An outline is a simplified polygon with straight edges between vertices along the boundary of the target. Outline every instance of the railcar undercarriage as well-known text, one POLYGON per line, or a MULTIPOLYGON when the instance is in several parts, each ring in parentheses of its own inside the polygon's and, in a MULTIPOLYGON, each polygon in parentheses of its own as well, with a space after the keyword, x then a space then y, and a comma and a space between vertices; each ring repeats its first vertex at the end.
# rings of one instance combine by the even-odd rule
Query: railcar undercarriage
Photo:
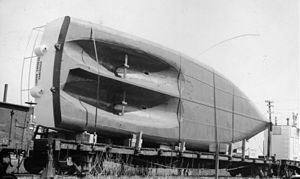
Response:
MULTIPOLYGON (((131 138, 127 146, 123 145, 115 145, 111 139, 101 140, 104 143, 96 143, 83 138, 74 140, 66 139, 62 139, 60 133, 49 132, 49 128, 42 133, 36 133, 36 136, 40 136, 34 140, 34 146, 29 156, 25 159, 24 164, 25 169, 30 173, 38 174, 42 173, 42 176, 49 177, 56 175, 103 175, 112 174, 127 175, 125 168, 131 167, 140 169, 138 174, 143 175, 147 175, 150 170, 155 168, 174 169, 178 170, 177 174, 188 174, 197 169, 214 169, 215 165, 215 153, 192 151, 188 151, 184 149, 184 145, 178 146, 163 146, 155 148, 142 147, 142 134, 136 134, 135 138, 131 138), (115 164, 114 170, 106 170, 105 163, 110 162, 115 164)), ((231 155, 220 154, 219 159, 219 169, 225 169, 231 176, 254 177, 258 176, 261 177, 288 177, 295 173, 300 173, 300 162, 280 161, 274 159, 260 158, 246 158, 230 156, 231 155)))

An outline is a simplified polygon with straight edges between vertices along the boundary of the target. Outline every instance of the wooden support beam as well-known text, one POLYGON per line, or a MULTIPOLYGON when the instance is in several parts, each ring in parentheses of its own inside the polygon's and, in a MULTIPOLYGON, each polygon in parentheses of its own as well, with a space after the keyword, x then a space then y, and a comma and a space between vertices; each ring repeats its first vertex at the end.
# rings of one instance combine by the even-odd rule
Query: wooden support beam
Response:
POLYGON ((246 139, 243 139, 242 144, 242 159, 244 162, 245 158, 245 151, 246 139))
POLYGON ((142 137, 143 133, 141 130, 137 135, 135 148, 136 152, 140 153, 140 151, 142 147, 142 140, 143 142, 142 137))

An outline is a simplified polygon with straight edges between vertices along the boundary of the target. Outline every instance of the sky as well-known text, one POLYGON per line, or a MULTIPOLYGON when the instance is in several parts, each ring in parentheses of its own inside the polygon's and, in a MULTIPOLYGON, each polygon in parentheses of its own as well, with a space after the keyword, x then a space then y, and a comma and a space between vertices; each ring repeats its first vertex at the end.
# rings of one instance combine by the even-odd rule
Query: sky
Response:
POLYGON ((20 85, 22 64, 26 46, 32 28, 43 25, 57 18, 67 15, 103 25, 147 39, 183 53, 210 66, 225 76, 240 88, 253 102, 262 113, 267 116, 267 109, 265 100, 274 100, 273 117, 277 116, 279 124, 284 124, 287 117, 291 118, 292 112, 299 113, 299 0, 175 0, 112 0, 108 1, 100 0, 91 0, 87 1, 81 0, 21 0, 0 0, 0 91, 1 101, 5 82, 9 85, 7 102, 14 103, 20 103, 20 85))

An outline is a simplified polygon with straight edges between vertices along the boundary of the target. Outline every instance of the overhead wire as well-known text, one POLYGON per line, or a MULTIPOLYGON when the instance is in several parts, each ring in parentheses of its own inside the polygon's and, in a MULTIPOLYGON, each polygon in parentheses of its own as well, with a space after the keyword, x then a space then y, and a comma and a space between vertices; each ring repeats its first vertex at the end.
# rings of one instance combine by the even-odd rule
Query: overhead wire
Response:
POLYGON ((240 35, 234 36, 230 38, 223 40, 215 44, 200 52, 196 57, 198 57, 212 49, 222 44, 232 40, 244 37, 255 36, 260 36, 260 34, 242 34, 240 35))

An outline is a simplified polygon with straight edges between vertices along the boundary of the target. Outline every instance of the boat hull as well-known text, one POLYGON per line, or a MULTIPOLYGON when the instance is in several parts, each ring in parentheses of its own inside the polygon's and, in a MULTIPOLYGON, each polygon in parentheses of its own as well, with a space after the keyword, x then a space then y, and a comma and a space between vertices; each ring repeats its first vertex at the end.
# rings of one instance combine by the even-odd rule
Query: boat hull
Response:
POLYGON ((221 143, 229 143, 249 138, 265 129, 267 125, 267 121, 244 94, 233 84, 223 76, 212 69, 184 55, 148 41, 104 27, 71 18, 66 17, 49 23, 46 28, 41 44, 49 47, 46 53, 40 57, 41 69, 37 84, 44 92, 42 96, 35 100, 38 104, 35 112, 41 125, 66 130, 96 132, 100 135, 127 138, 135 133, 143 132, 144 142, 175 145, 179 142, 186 142, 186 148, 208 149, 209 144, 215 143, 216 139, 221 143))

